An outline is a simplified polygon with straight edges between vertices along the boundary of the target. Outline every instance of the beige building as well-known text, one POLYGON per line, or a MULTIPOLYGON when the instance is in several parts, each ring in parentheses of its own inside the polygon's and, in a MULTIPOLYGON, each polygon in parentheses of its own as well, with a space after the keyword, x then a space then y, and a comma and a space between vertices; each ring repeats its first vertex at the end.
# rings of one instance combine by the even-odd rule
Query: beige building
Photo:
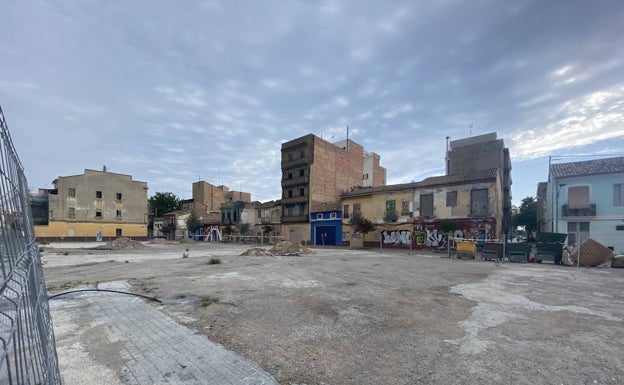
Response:
POLYGON ((42 239, 53 239, 66 238, 78 240, 94 240, 100 237, 106 239, 124 236, 142 239, 147 237, 147 222, 148 218, 147 201, 147 183, 132 180, 132 176, 104 171, 100 171, 85 169, 84 173, 79 175, 59 177, 53 181, 54 189, 40 189, 37 200, 43 207, 47 206, 48 215, 47 224, 42 220, 35 228, 36 237, 42 239))
POLYGON ((511 205, 511 163, 508 150, 501 139, 497 139, 496 134, 493 133, 450 142, 446 155, 447 175, 431 177, 418 182, 377 187, 355 189, 342 194, 343 214, 343 240, 347 241, 353 233, 352 224, 353 217, 361 216, 376 224, 377 231, 366 235, 363 243, 381 243, 389 246, 440 247, 446 243, 448 234, 442 234, 442 227, 455 226, 454 237, 481 240, 503 239, 506 228, 510 223, 511 205))

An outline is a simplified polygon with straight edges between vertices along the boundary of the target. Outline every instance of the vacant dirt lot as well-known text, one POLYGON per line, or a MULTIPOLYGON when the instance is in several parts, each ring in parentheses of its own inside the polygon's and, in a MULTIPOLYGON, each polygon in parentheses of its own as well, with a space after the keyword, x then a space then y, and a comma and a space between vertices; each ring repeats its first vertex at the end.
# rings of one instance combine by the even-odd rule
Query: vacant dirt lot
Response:
MULTIPOLYGON (((549 384, 622 384, 624 378, 624 269, 597 268, 580 269, 549 265, 528 265, 447 259, 434 254, 333 249, 315 249, 316 254, 301 256, 238 256, 250 246, 211 244, 147 245, 142 249, 108 251, 46 246, 43 255, 45 278, 52 294, 68 287, 124 280, 131 284, 134 292, 157 297, 163 301, 159 309, 214 341, 256 362, 282 384, 464 384, 468 383, 549 384), (220 258, 221 264, 209 264, 210 258, 220 258)), ((96 364, 115 371, 119 364, 101 359, 96 364)), ((88 341, 79 341, 88 353, 104 347, 89 346, 88 341)))

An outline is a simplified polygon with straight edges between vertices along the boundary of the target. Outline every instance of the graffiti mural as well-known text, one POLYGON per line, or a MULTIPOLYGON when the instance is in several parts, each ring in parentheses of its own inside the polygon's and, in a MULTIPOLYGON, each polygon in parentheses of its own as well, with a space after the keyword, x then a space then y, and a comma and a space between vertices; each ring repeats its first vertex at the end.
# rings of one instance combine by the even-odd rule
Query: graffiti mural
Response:
POLYGON ((438 233, 438 229, 431 230, 427 229, 426 231, 427 235, 426 246, 429 247, 437 247, 441 246, 444 238, 442 233, 438 233))
MULTIPOLYGON (((488 240, 494 240, 496 236, 496 218, 491 218, 475 219, 466 218, 462 219, 456 219, 457 229, 453 232, 453 237, 462 239, 469 239, 484 242, 488 240)), ((424 221, 414 223, 413 239, 415 247, 445 247, 448 242, 448 235, 441 232, 439 219, 431 221, 424 221)))
POLYGON ((383 244, 402 244, 409 245, 411 242, 411 231, 407 230, 391 231, 384 230, 382 233, 383 239, 383 244))

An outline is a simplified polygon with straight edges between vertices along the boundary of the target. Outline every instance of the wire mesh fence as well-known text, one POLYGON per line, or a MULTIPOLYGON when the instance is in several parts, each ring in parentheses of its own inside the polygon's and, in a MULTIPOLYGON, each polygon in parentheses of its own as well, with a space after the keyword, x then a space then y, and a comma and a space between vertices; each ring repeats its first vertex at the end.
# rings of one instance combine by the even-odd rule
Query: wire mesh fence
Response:
POLYGON ((52 325, 38 248, 36 244, 32 219, 29 203, 29 192, 24 172, 10 137, 2 109, 0 107, 0 264, 2 272, 2 280, 0 286, 0 384, 61 384, 52 325))

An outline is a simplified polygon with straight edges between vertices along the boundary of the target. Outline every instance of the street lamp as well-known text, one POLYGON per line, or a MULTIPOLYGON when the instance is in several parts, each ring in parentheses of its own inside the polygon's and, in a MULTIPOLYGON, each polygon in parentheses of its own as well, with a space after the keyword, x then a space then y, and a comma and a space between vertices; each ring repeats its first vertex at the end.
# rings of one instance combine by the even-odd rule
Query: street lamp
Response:
POLYGON ((559 184, 556 191, 556 203, 555 201, 556 209, 556 217, 555 228, 555 232, 558 233, 559 210, 559 197, 561 188, 562 188, 567 185, 565 183, 563 184, 559 184))

